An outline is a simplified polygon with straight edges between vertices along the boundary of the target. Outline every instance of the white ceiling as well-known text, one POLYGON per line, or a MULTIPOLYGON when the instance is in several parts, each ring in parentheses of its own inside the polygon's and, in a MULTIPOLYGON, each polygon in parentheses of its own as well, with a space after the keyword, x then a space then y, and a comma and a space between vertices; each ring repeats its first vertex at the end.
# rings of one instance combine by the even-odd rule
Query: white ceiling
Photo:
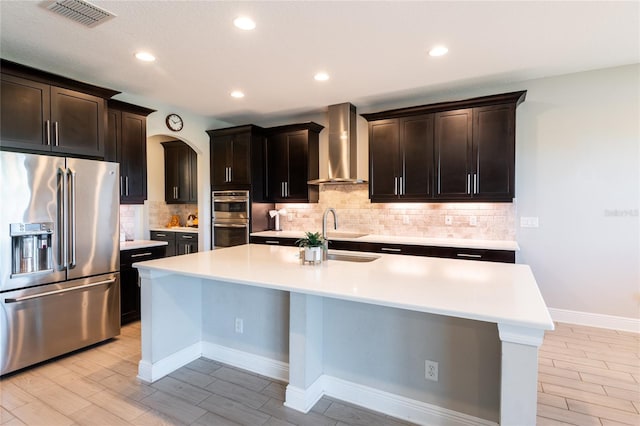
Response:
POLYGON ((46 10, 40 1, 4 1, 0 2, 0 57, 24 64, 230 122, 260 122, 263 115, 316 111, 330 104, 348 101, 360 106, 383 101, 405 94, 426 95, 433 91, 503 83, 640 62, 640 2, 573 2, 495 2, 491 1, 453 2, 390 2, 296 1, 287 2, 185 1, 93 1, 118 17, 90 29, 46 10), (257 22, 256 30, 244 33, 231 23, 240 14, 252 16, 257 22), (155 53, 157 62, 149 64, 140 63, 132 55, 141 48, 155 53), (449 46, 449 54, 441 58, 430 58, 426 52, 437 43, 449 46), (332 77, 325 83, 315 82, 312 75, 325 69, 332 77), (238 88, 247 94, 242 100, 232 99, 228 94, 238 88))

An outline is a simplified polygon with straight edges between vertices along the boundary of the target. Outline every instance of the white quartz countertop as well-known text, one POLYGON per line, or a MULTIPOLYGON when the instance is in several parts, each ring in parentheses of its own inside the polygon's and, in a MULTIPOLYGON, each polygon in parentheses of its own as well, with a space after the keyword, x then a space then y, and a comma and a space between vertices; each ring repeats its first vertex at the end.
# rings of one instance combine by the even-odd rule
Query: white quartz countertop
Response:
MULTIPOLYGON (((359 237, 333 237, 328 239, 333 240, 337 240, 361 242, 414 245, 443 247, 462 248, 485 249, 499 250, 518 251, 519 247, 516 241, 463 239, 443 238, 414 237, 406 236, 393 236, 369 234, 359 237)), ((251 236, 265 237, 270 238, 301 238, 305 235, 304 231, 263 231, 251 233, 251 236)), ((340 228, 336 232, 341 233, 340 228)))
POLYGON ((120 250, 123 251, 136 249, 153 247, 164 246, 168 245, 168 242, 164 241, 148 240, 133 240, 131 241, 120 242, 120 250))
MULTIPOLYGON (((318 265, 301 265, 298 248, 254 244, 250 244, 137 263, 133 265, 143 272, 149 271, 151 278, 168 273, 307 294, 482 321, 547 330, 553 329, 553 323, 529 265, 484 262, 472 262, 461 260, 382 254, 374 262, 362 263, 330 260, 318 265)), ((361 254, 371 256, 371 252, 361 254)), ((342 252, 352 254, 358 252, 342 252)))
POLYGON ((194 227, 169 227, 171 228, 165 227, 159 227, 157 228, 153 228, 149 230, 154 231, 175 232, 199 233, 198 232, 198 228, 194 227))

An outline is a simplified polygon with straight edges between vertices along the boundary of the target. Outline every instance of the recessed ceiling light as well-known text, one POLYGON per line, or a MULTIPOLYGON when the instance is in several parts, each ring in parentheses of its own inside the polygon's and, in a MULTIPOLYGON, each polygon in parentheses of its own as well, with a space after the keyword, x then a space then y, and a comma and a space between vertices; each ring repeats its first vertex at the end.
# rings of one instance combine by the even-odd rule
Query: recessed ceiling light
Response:
POLYGON ((330 78, 328 74, 325 72, 319 72, 315 74, 314 79, 318 81, 325 81, 329 79, 330 78))
POLYGON ((234 20, 234 25, 238 28, 244 30, 252 30, 256 28, 256 24, 254 20, 248 17, 244 16, 240 16, 234 20))
POLYGON ((155 56, 148 52, 142 51, 135 53, 135 57, 140 60, 146 62, 152 62, 156 60, 155 56))
POLYGON ((436 46, 429 51, 429 55, 433 57, 443 56, 444 55, 448 52, 448 48, 447 48, 444 46, 436 46))
POLYGON ((242 98, 246 95, 242 92, 237 90, 232 92, 231 93, 230 95, 234 98, 238 98, 236 99, 242 98))

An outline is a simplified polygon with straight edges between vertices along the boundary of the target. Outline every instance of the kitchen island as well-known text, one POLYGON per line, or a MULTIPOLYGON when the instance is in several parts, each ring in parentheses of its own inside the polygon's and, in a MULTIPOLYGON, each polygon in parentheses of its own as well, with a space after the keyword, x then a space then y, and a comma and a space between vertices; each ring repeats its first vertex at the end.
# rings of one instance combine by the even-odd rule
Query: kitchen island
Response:
POLYGON ((139 364, 139 378, 151 383, 202 355, 287 382, 285 405, 305 413, 325 394, 421 424, 535 424, 537 385, 537 353, 545 331, 554 327, 529 266, 381 254, 371 262, 328 261, 316 266, 300 264, 296 248, 252 244, 134 264, 140 271, 142 287, 142 358, 139 364), (433 382, 434 371, 425 372, 426 359, 440 363, 433 382))

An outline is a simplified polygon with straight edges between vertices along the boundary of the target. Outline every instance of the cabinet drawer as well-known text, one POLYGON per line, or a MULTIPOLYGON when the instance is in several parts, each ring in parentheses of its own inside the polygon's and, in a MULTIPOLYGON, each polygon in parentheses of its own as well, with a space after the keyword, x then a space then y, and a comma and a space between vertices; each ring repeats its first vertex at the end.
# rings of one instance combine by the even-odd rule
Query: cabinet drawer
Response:
POLYGON ((177 232, 176 231, 175 236, 176 241, 179 241, 198 242, 198 234, 196 233, 181 232, 177 232))
POLYGON ((298 239, 290 238, 270 237, 266 237, 250 236, 250 243, 257 244, 277 245, 284 246, 296 246, 295 242, 298 239))
POLYGON ((128 250, 124 250, 120 252, 120 262, 121 268, 124 266, 129 266, 137 262, 154 259, 163 258, 166 252, 166 246, 158 246, 156 247, 142 248, 138 249, 128 250))
POLYGON ((456 259, 497 262, 504 263, 515 263, 515 251, 501 250, 479 249, 456 248, 432 247, 430 256, 435 257, 440 257, 456 259))
POLYGON ((175 240, 176 233, 175 232, 163 231, 152 231, 150 232, 151 240, 167 241, 170 242, 174 242, 175 240))

